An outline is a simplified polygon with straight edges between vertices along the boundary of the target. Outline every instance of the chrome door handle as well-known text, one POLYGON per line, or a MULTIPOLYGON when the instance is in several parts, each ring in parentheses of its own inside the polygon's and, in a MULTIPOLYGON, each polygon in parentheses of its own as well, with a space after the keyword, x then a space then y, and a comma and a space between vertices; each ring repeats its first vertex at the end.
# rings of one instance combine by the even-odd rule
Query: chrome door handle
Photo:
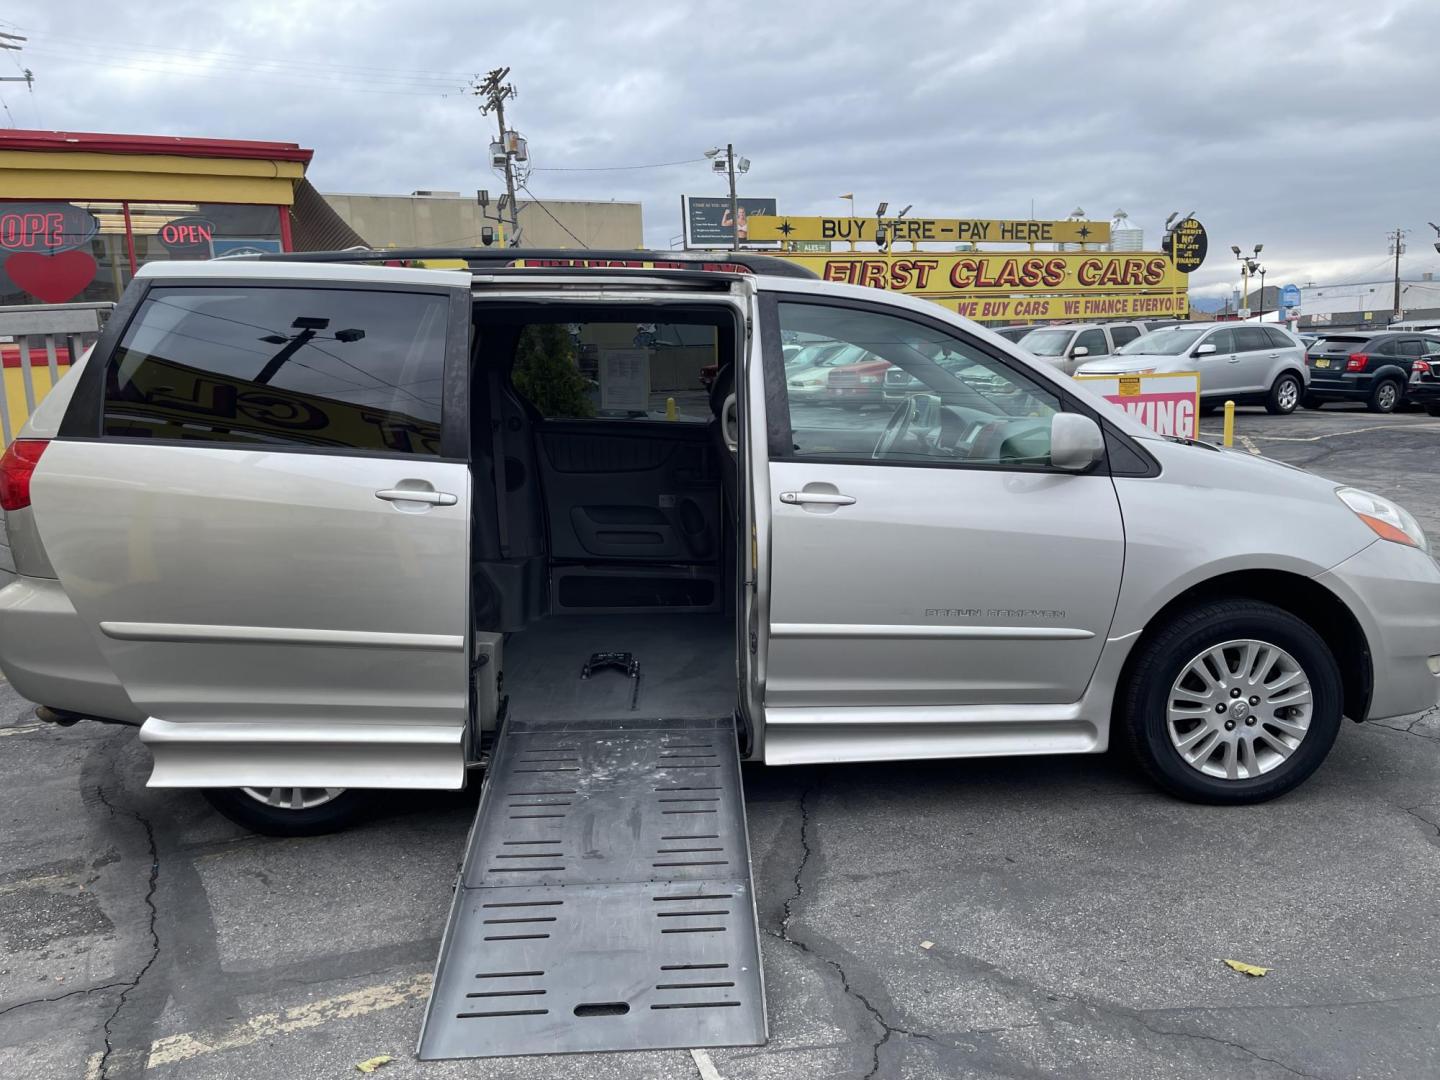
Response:
POLYGON ((844 494, 802 491, 798 492, 788 491, 780 493, 780 502, 787 504, 818 504, 839 506, 844 505, 850 505, 856 502, 855 498, 844 494))
POLYGON ((1227 358, 1229 363, 1236 363, 1240 362, 1241 357, 1237 355, 1232 355, 1227 358))
POLYGON ((442 506, 451 506, 456 504, 458 500, 454 494, 429 490, 403 489, 383 489, 375 492, 375 496, 379 499, 392 502, 399 501, 419 502, 442 506))

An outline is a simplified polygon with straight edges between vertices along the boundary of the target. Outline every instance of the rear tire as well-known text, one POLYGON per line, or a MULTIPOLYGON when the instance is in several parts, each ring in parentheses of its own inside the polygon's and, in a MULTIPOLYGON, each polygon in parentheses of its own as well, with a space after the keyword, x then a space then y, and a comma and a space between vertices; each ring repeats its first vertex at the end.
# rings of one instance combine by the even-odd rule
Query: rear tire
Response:
POLYGON ((1268 413, 1278 415, 1287 415, 1294 412, 1300 401, 1302 393, 1302 385, 1299 377, 1292 372, 1283 372, 1277 377, 1270 390, 1265 403, 1265 407, 1268 413))
POLYGON ((1337 738, 1344 697, 1338 667, 1323 639, 1305 622, 1272 604, 1239 599, 1206 603, 1180 612, 1140 646, 1128 683, 1121 690, 1116 714, 1122 736, 1145 773, 1163 790, 1188 801, 1221 805, 1252 804, 1272 799, 1295 788, 1318 768, 1337 738), (1196 674, 1198 664, 1211 674, 1208 681, 1196 674))
POLYGON ((342 830, 360 818, 370 804, 370 792, 348 789, 243 788, 239 789, 205 789, 202 794, 218 812, 231 821, 259 834, 271 836, 313 836, 342 830), (301 806, 292 808, 278 803, 295 801, 291 793, 299 791, 301 806))
POLYGON ((1402 396, 1403 390, 1400 383, 1396 380, 1387 378, 1380 381, 1373 388, 1367 403, 1367 409, 1372 412, 1383 413, 1393 413, 1399 404, 1402 396))

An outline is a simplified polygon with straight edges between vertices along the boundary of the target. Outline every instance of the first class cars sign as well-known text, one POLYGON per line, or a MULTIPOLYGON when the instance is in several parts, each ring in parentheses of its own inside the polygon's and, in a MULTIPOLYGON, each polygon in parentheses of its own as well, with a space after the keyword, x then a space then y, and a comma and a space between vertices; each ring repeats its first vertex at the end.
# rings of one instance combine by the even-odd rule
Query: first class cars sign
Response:
POLYGON ((893 255, 858 253, 788 254, 784 257, 810 269, 824 280, 939 298, 986 294, 1105 293, 1184 291, 1189 280, 1166 256, 1158 253, 1050 252, 908 253, 893 255))
POLYGON ((1160 434, 1198 440, 1198 427, 1200 376, 1197 372, 1101 376, 1076 376, 1091 391, 1097 393, 1118 407, 1133 419, 1160 434))

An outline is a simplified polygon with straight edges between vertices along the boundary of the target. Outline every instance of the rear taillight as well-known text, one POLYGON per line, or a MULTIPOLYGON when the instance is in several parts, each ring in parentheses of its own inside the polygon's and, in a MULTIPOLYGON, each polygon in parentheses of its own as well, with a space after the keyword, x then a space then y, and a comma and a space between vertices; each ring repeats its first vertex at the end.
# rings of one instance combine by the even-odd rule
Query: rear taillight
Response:
POLYGON ((34 470, 48 444, 48 440, 32 439, 16 439, 0 457, 0 507, 7 512, 27 508, 31 502, 31 481, 34 470))
POLYGON ((1363 371, 1367 365, 1369 358, 1367 354, 1359 353, 1355 354, 1350 354, 1347 360, 1346 371, 1363 371))
POLYGON ((1415 360, 1412 366, 1412 371, 1428 375, 1431 371, 1431 366, 1428 361, 1420 360, 1415 360))

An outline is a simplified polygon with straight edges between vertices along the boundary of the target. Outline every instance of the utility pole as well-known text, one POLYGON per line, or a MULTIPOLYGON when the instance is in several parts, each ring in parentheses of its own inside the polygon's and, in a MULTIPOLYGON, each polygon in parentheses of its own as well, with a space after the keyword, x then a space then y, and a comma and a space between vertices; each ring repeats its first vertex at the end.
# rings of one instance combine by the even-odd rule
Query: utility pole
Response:
MULTIPOLYGON (((0 32, 0 50, 22 51, 23 47, 22 43, 28 41, 26 37, 10 33, 0 32)), ((0 82, 24 82, 33 91, 34 74, 29 68, 23 68, 20 76, 0 76, 0 82)))
POLYGON ((1388 235, 1391 247, 1391 252, 1394 256, 1394 277, 1393 310, 1392 321, 1398 321, 1402 318, 1401 303, 1400 272, 1400 259, 1405 250, 1404 237, 1408 231, 1397 227, 1394 232, 1388 235))
MULTIPOLYGON (((507 190, 509 223, 506 233, 506 246, 519 247, 520 233, 515 188, 514 161, 522 152, 517 151, 518 136, 506 130, 503 105, 505 100, 517 97, 514 85, 502 82, 510 72, 509 66, 491 70, 483 82, 472 82, 472 92, 483 100, 478 109, 482 115, 488 115, 493 111, 497 116, 499 140, 491 145, 492 166, 502 157, 507 190)), ((505 219, 505 211, 503 207, 500 211, 500 221, 505 219)))

